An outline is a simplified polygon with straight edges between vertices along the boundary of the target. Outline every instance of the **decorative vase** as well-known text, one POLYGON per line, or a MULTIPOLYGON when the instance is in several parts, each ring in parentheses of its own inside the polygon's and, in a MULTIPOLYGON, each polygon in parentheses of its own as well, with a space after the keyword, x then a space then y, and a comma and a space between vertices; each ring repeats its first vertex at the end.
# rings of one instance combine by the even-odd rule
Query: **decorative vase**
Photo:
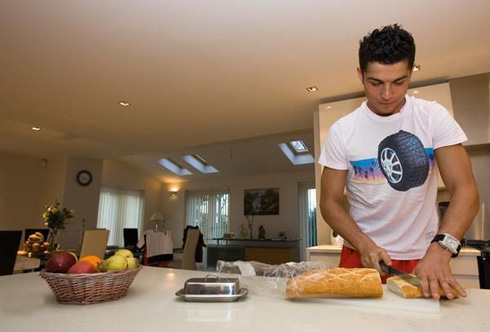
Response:
POLYGON ((248 222, 249 233, 249 237, 252 241, 253 237, 253 233, 254 217, 256 216, 250 215, 252 216, 246 215, 246 218, 248 222))
POLYGON ((48 251, 50 252, 54 252, 58 250, 59 246, 59 245, 56 240, 57 240, 58 229, 50 229, 49 238, 49 246, 48 251))

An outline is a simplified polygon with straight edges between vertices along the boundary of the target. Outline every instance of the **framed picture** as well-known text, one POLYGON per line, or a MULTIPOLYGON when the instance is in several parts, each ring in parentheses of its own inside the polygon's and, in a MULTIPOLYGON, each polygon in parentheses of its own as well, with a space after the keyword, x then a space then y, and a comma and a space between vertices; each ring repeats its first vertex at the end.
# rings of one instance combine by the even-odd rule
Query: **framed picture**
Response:
POLYGON ((252 189, 244 191, 244 215, 279 215, 279 188, 268 188, 266 189, 252 189))

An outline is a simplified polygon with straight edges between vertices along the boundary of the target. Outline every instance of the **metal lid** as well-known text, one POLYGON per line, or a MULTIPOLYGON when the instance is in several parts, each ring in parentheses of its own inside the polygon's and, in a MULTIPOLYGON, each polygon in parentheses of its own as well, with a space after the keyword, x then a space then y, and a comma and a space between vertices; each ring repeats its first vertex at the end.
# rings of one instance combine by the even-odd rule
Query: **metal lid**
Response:
POLYGON ((185 282, 184 289, 184 294, 203 295, 207 295, 211 294, 216 295, 227 295, 238 294, 240 290, 239 284, 239 280, 236 278, 221 278, 215 275, 209 275, 204 278, 193 278, 189 279, 185 282))

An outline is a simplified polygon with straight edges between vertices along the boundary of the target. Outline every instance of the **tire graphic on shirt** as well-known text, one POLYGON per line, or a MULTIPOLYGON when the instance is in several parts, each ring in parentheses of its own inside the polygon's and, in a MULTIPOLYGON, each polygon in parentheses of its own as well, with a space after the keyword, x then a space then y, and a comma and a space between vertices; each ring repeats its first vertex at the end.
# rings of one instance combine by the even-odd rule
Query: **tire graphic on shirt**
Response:
POLYGON ((425 183, 429 173, 429 161, 422 143, 416 136, 408 132, 402 130, 397 133, 387 137, 378 145, 378 161, 382 172, 391 187, 398 191, 405 191, 420 186, 425 183))

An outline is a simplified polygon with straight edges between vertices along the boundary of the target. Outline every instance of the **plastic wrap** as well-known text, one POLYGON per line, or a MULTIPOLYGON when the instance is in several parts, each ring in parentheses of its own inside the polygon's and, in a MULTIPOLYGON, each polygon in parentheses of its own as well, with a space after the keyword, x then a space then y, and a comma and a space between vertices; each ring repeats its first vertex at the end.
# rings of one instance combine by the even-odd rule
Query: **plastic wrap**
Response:
POLYGON ((286 298, 286 287, 289 280, 310 271, 317 270, 327 270, 332 267, 324 262, 301 262, 297 263, 293 262, 277 265, 271 265, 253 261, 237 261, 233 262, 217 261, 217 273, 231 274, 235 275, 239 278, 241 287, 247 288, 250 294, 261 296, 279 298, 286 298))

